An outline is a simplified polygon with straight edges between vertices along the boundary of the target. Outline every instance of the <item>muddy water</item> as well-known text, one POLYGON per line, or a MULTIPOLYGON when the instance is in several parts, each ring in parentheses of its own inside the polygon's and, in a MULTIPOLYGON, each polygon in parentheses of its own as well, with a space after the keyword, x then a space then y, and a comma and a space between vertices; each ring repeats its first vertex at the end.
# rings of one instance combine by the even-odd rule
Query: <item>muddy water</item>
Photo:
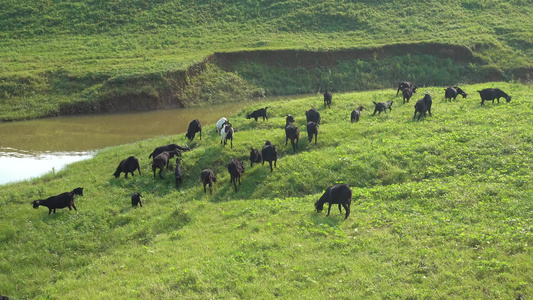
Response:
POLYGON ((198 118, 202 124, 213 124, 223 116, 229 116, 251 103, 234 103, 227 105, 218 105, 204 108, 176 109, 134 113, 78 116, 53 118, 9 123, 0 123, 0 184, 37 177, 53 170, 57 171, 70 163, 92 157, 96 150, 111 146, 123 144, 158 136, 171 135, 186 132, 189 122, 194 119, 198 118))

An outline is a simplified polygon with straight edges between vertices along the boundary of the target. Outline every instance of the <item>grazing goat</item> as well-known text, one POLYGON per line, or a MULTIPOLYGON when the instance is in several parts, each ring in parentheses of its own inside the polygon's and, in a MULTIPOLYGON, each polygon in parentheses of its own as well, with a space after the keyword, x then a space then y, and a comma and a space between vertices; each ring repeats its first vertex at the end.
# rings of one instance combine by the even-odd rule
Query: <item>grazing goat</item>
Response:
POLYGON ((294 118, 290 115, 287 115, 286 122, 285 130, 286 136, 286 146, 287 144, 289 139, 291 140, 291 144, 293 148, 293 151, 296 152, 296 150, 299 139, 300 132, 298 128, 291 123, 294 122, 294 118), (296 143, 294 143, 294 140, 296 140, 296 143))
POLYGON ((238 159, 234 157, 230 162, 227 167, 231 177, 231 183, 233 183, 234 184, 235 192, 237 192, 237 180, 239 183, 239 185, 241 185, 241 181, 240 180, 241 176, 244 172, 244 166, 238 159))
POLYGON ((445 97, 446 101, 449 99, 451 101, 453 97, 453 100, 456 100, 456 98, 459 94, 463 96, 463 100, 465 98, 467 98, 467 93, 466 93, 460 88, 455 86, 453 87, 449 87, 445 89, 445 97))
POLYGON ((199 132, 200 132, 200 139, 201 141, 202 132, 202 128, 199 120, 198 119, 194 119, 194 120, 190 122, 187 132, 185 136, 191 141, 194 139, 196 133, 199 132))
POLYGON ((266 140, 261 152, 262 156, 262 165, 264 165, 264 162, 267 161, 269 162, 271 173, 273 170, 272 165, 272 161, 274 161, 274 166, 277 167, 278 152, 274 145, 268 140, 266 140))
POLYGON ((325 108, 326 106, 330 108, 332 101, 332 93, 330 91, 326 90, 323 95, 324 95, 324 104, 325 108))
POLYGON ((268 120, 267 113, 267 108, 269 107, 264 107, 266 108, 263 108, 256 110, 251 113, 247 115, 247 119, 249 119, 254 118, 256 122, 260 116, 261 118, 262 116, 263 120, 264 122, 266 117, 266 120, 268 120))
POLYGON ((36 200, 32 202, 34 209, 37 209, 40 205, 48 207, 50 215, 53 209, 54 214, 56 213, 56 209, 60 209, 68 207, 71 211, 73 207, 77 212, 77 209, 74 203, 74 196, 77 195, 83 196, 83 188, 79 187, 70 192, 66 192, 55 196, 50 197, 44 200, 36 200))
POLYGON ((119 178, 121 173, 124 172, 125 174, 125 178, 128 178, 128 173, 131 173, 132 176, 134 176, 134 170, 138 170, 140 176, 141 172, 139 162, 134 156, 131 156, 126 159, 121 161, 118 166, 115 173, 113 174, 115 178, 119 178))
POLYGON ((216 183, 216 176, 212 170, 210 169, 204 169, 201 173, 201 178, 204 188, 204 193, 206 193, 206 186, 209 185, 210 191, 211 196, 212 194, 212 189, 213 183, 216 183))
POLYGON ((140 198, 144 197, 140 194, 141 193, 136 192, 132 194, 131 199, 132 207, 137 207, 139 204, 141 208, 142 206, 142 202, 140 198))
POLYGON ((375 108, 373 115, 374 116, 376 112, 379 112, 380 115, 383 110, 386 114, 386 109, 388 108, 390 112, 393 104, 393 101, 391 100, 384 102, 379 102, 377 103, 373 101, 375 108))
MULTIPOLYGON (((320 114, 315 108, 311 108, 311 109, 305 112, 306 117, 306 121, 308 122, 312 121, 318 124, 320 124, 321 118, 320 114)), ((292 122, 294 122, 293 120, 292 122)))
POLYGON ((484 105, 484 101, 487 100, 492 100, 493 104, 495 99, 499 102, 499 99, 503 97, 507 102, 511 102, 511 97, 507 94, 501 90, 497 88, 487 88, 480 91, 476 91, 480 94, 481 100, 481 105, 484 105))
POLYGON ((250 157, 250 164, 251 169, 253 167, 253 163, 259 163, 263 160, 261 152, 260 152, 252 147, 251 146, 250 157))
POLYGON ((426 93, 424 97, 424 98, 418 100, 414 107, 415 107, 415 110, 413 120, 416 116, 417 112, 419 113, 418 117, 418 121, 423 113, 425 117, 427 111, 431 115, 432 98, 431 98, 430 94, 426 93))
POLYGON ((179 155, 179 154, 178 150, 170 151, 170 152, 165 151, 160 154, 153 159, 152 166, 153 173, 155 178, 156 169, 159 168, 159 177, 163 179, 162 174, 161 174, 165 166, 166 166, 168 170, 169 166, 170 159, 174 157, 174 155, 179 155))
POLYGON ((231 150, 232 148, 232 143, 234 132, 234 131, 230 123, 228 122, 226 122, 223 126, 221 130, 221 146, 225 146, 227 144, 227 140, 229 139, 231 144, 231 150))
POLYGON ((171 144, 163 146, 162 146, 155 148, 153 152, 149 155, 149 158, 155 157, 161 153, 165 151, 169 152, 172 151, 176 150, 183 151, 189 151, 191 150, 189 146, 187 144, 185 147, 177 145, 178 144, 171 144))
POLYGON ((177 157, 176 161, 175 174, 176 184, 176 188, 180 189, 179 188, 179 184, 182 182, 182 178, 181 161, 181 157, 177 157))
POLYGON ((404 105, 406 102, 409 103, 409 101, 413 94, 413 92, 412 88, 407 87, 402 90, 403 100, 404 105))
POLYGON ((352 199, 352 192, 347 184, 338 184, 333 186, 328 187, 324 194, 323 194, 319 200, 315 202, 315 208, 317 212, 321 212, 323 209, 324 203, 329 203, 328 211, 327 216, 329 216, 331 207, 334 203, 339 205, 339 210, 342 214, 341 205, 342 205, 346 211, 345 218, 346 220, 350 214, 350 207, 352 199))
POLYGON ((228 122, 227 118, 223 117, 221 119, 220 118, 216 124, 216 132, 219 133, 220 133, 220 131, 225 123, 228 122))
POLYGON ((361 111, 364 109, 363 106, 360 105, 359 107, 351 112, 351 122, 358 122, 360 118, 361 114, 361 111))
POLYGON ((398 82, 398 87, 396 96, 398 96, 399 91, 400 91, 406 88, 411 88, 413 93, 416 93, 416 91, 418 87, 414 84, 410 82, 398 82))
POLYGON ((315 139, 315 146, 317 143, 318 130, 319 124, 316 123, 312 121, 311 121, 307 123, 307 127, 308 139, 309 143, 311 143, 314 135, 315 139))
POLYGON ((2 295, 0 295, 0 300, 10 300, 10 298, 6 296, 2 295))

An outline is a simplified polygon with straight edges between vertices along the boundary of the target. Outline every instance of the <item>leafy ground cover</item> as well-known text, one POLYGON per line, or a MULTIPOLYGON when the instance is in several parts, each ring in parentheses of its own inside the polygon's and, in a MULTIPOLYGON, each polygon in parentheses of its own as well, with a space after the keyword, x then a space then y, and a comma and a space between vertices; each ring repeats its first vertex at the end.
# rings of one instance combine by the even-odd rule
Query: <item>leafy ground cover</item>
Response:
POLYGON ((183 134, 145 140, 99 151, 93 159, 72 164, 64 170, 30 181, 0 186, 0 292, 14 298, 78 299, 83 298, 175 298, 186 299, 231 298, 351 299, 358 298, 452 298, 509 299, 521 294, 527 298, 532 296, 533 191, 531 162, 533 148, 531 86, 514 83, 494 82, 463 86, 469 97, 446 103, 443 87, 422 87, 410 103, 403 105, 392 89, 350 93, 334 93, 332 109, 323 108, 321 95, 268 103, 269 121, 256 121, 245 119, 246 113, 265 104, 253 104, 230 118, 235 130, 234 148, 222 148, 213 124, 205 127, 202 141, 196 138, 190 145, 193 150, 183 154, 184 182, 178 191, 171 172, 164 173, 165 179, 153 178, 147 157, 155 147, 173 142, 186 144, 183 134), (260 148, 266 139, 271 140, 281 152, 278 167, 271 173, 267 166, 247 164, 238 193, 234 193, 226 167, 232 156, 246 162, 250 147, 260 148), (346 221, 334 206, 329 217, 314 211, 313 204, 328 186, 338 182, 348 183, 353 189, 352 214, 346 221), (44 208, 33 210, 30 201, 73 189, 79 185, 85 188, 85 197, 76 199, 78 211, 61 210, 50 216, 44 208), (313 106, 322 114, 317 146, 306 141, 304 112, 313 106), (116 179, 112 175, 118 162, 130 155, 140 158, 143 175, 116 179), (302 133, 297 153, 284 144, 284 115, 293 114, 302 133), (510 103, 488 103, 482 108, 476 90, 487 87, 500 87, 513 97, 510 103), (417 121, 412 121, 414 101, 426 92, 433 96, 433 115, 417 121), (203 168, 212 168, 219 177, 212 195, 204 195, 199 176, 203 168), (372 101, 395 100, 392 111, 374 116, 372 101), (361 122, 353 124, 349 122, 350 111, 359 105, 365 106, 361 122), (144 208, 130 208, 130 195, 138 191, 144 195, 144 208))

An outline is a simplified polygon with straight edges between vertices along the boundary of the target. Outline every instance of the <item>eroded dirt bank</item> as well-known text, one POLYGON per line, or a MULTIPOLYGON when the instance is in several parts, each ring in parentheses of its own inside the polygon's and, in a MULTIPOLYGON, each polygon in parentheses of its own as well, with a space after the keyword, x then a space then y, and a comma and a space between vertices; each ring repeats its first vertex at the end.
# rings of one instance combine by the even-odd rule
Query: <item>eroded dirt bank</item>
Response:
MULTIPOLYGON (((266 95, 272 94, 271 87, 266 83, 269 79, 261 78, 269 75, 257 74, 248 77, 236 67, 251 64, 279 70, 298 70, 299 74, 304 73, 309 80, 324 81, 321 77, 311 74, 317 70, 335 68, 340 64, 356 60, 363 60, 371 62, 402 60, 406 57, 434 57, 440 61, 451 60, 452 64, 462 67, 477 68, 476 79, 470 81, 463 77, 461 82, 505 81, 511 78, 529 82, 533 77, 533 69, 529 68, 512 69, 504 71, 488 66, 467 47, 434 43, 419 43, 415 44, 397 44, 365 49, 349 49, 328 51, 290 50, 267 50, 228 52, 218 52, 191 66, 185 70, 171 72, 157 76, 147 76, 118 81, 108 81, 103 84, 104 95, 95 101, 63 105, 58 113, 62 115, 102 112, 139 111, 187 106, 192 100, 200 104, 204 99, 189 99, 193 97, 203 97, 193 93, 187 93, 196 78, 204 73, 209 63, 227 72, 233 72, 242 76, 243 81, 253 81, 254 86, 265 90, 266 95), (125 87, 137 87, 138 93, 121 94, 121 90, 133 90, 125 87)), ((285 76, 294 80, 293 85, 300 85, 302 89, 292 90, 288 89, 284 94, 314 92, 322 87, 322 83, 299 82, 289 71, 285 76)), ((365 88, 386 88, 396 80, 404 80, 408 78, 390 78, 379 80, 379 74, 373 74, 370 78, 375 84, 365 88)), ((424 84, 435 85, 444 84, 426 77, 424 84)), ((335 84, 350 88, 350 83, 343 84, 342 79, 335 84)), ((250 92, 250 97, 256 96, 257 92, 250 92)), ((279 96, 285 91, 277 91, 279 96)), ((217 92, 209 90, 206 94, 217 92)), ((416 60, 409 64, 417 64, 416 60)), ((278 84, 283 84, 282 78, 278 84)), ((204 88, 196 87, 199 91, 204 88)), ((420 64, 419 68, 426 67, 420 64)))

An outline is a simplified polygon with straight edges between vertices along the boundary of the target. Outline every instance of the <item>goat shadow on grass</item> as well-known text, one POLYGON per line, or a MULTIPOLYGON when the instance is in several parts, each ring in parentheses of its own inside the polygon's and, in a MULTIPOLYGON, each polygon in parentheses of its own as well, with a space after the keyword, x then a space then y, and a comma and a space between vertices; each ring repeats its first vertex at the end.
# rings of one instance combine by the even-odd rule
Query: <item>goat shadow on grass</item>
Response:
POLYGON ((314 203, 311 203, 309 209, 312 209, 310 216, 311 221, 316 225, 326 224, 331 227, 337 226, 345 221, 345 211, 342 207, 342 213, 339 213, 338 208, 338 204, 332 204, 330 215, 326 217, 329 204, 326 203, 322 212, 317 212, 314 206, 314 203))
MULTIPOLYGON (((254 165, 250 170, 249 166, 241 178, 241 185, 237 184, 237 192, 234 191, 234 186, 232 182, 229 173, 224 174, 224 178, 217 177, 217 181, 213 186, 213 194, 209 195, 209 186, 206 187, 207 192, 204 194, 203 186, 200 180, 198 192, 195 195, 195 199, 203 199, 205 196, 208 201, 215 203, 239 200, 255 199, 254 194, 257 187, 261 187, 263 182, 266 180, 271 172, 267 161, 263 167, 260 163, 254 165)), ((275 168, 273 172, 277 172, 275 168)))

